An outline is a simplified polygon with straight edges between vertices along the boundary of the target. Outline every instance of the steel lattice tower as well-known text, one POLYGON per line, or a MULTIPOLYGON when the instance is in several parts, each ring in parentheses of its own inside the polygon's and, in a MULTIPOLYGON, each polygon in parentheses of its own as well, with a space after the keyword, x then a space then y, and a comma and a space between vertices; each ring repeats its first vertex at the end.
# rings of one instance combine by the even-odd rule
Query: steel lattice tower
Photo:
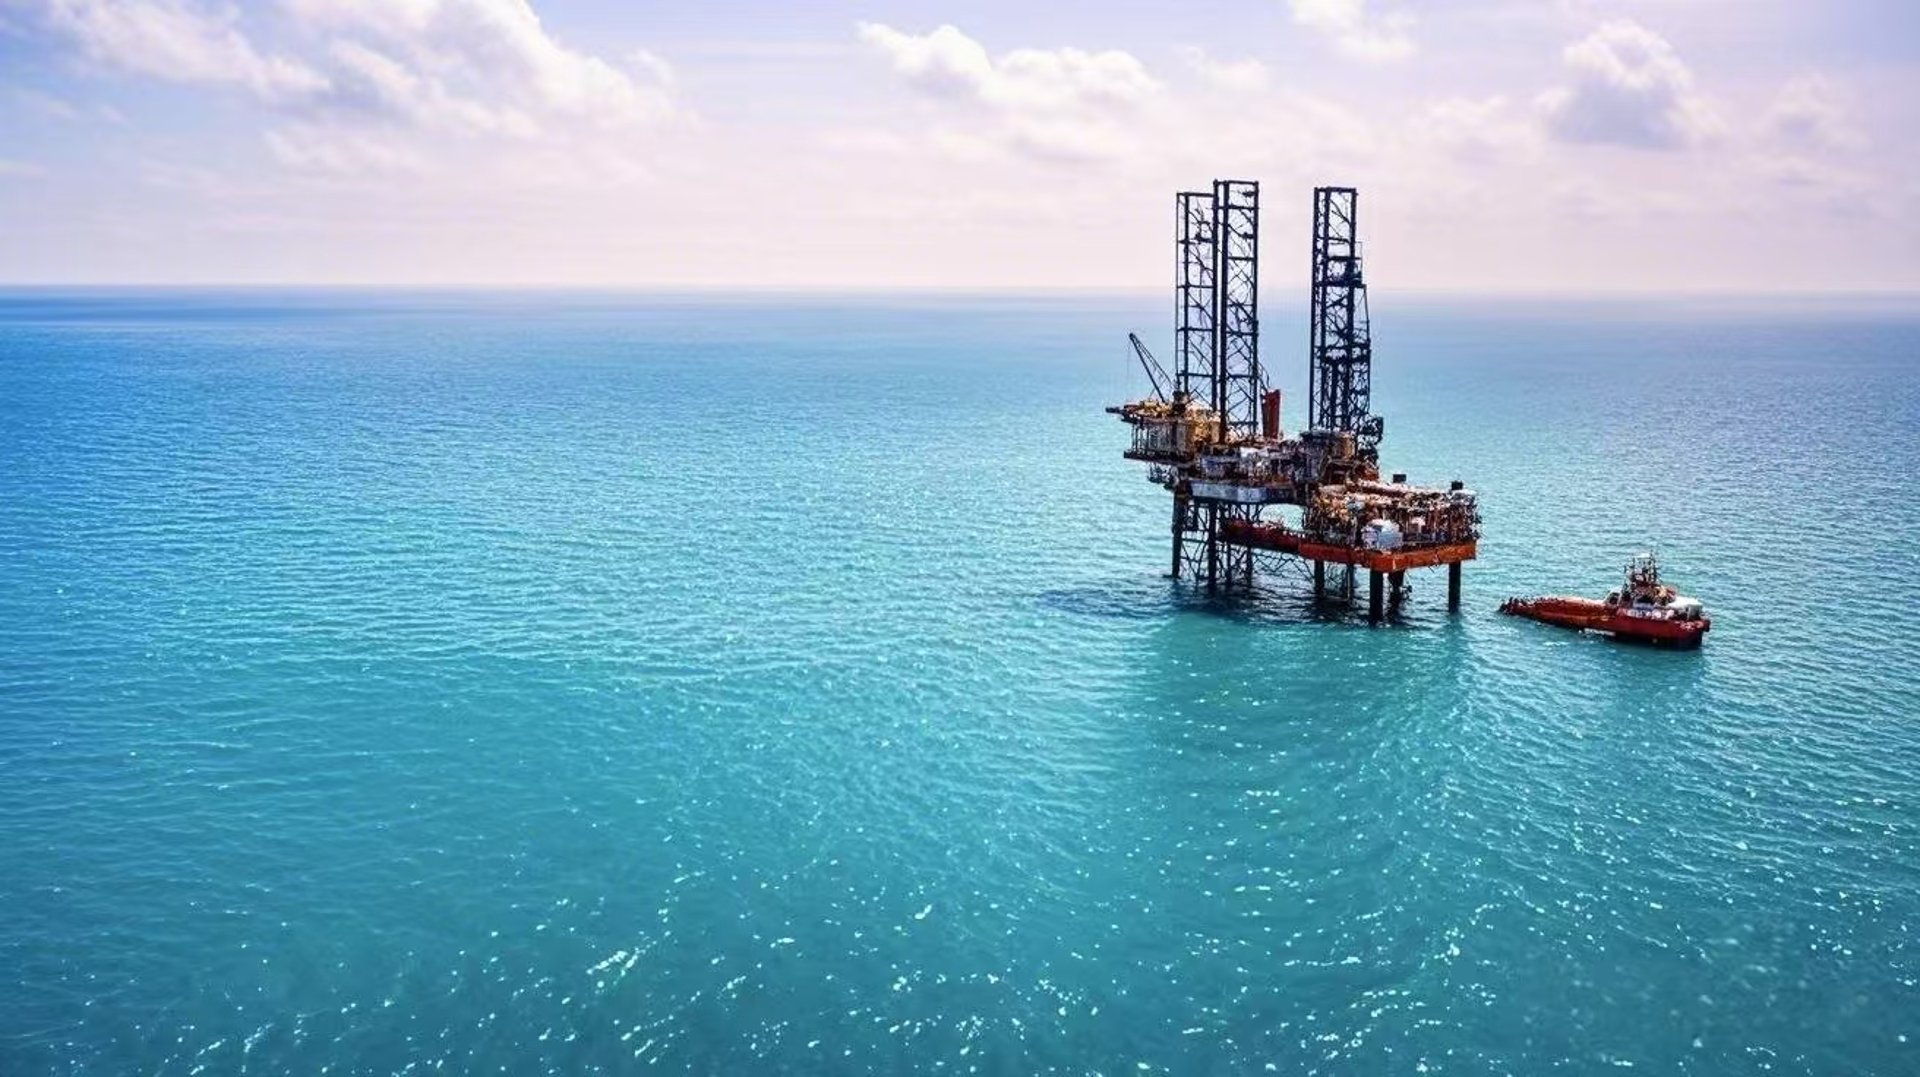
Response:
POLYGON ((1214 192, 1216 279, 1216 355, 1218 370, 1214 407, 1221 413, 1227 436, 1254 437, 1260 430, 1261 375, 1258 350, 1258 252, 1259 184, 1246 181, 1215 181, 1214 192))
MULTIPOLYGON (((1215 345, 1216 250, 1213 194, 1207 192, 1183 192, 1176 195, 1175 324, 1176 387, 1186 401, 1210 404, 1214 397, 1215 345)), ((1176 491, 1173 503, 1171 575, 1211 579, 1217 569, 1217 526, 1212 505, 1203 505, 1176 491)))
POLYGON ((1367 300, 1357 226, 1357 189, 1344 187, 1315 188, 1311 285, 1309 403, 1311 429, 1323 433, 1352 432, 1360 453, 1376 459, 1384 422, 1370 413, 1371 347, 1367 300))
POLYGON ((1211 404, 1213 393, 1215 337, 1216 251, 1213 195, 1205 192, 1184 192, 1177 195, 1176 239, 1175 316, 1176 389, 1185 393, 1188 400, 1211 404))
MULTIPOLYGON (((1258 183, 1247 181, 1216 181, 1211 192, 1184 192, 1177 195, 1175 344, 1178 388, 1191 400, 1208 404, 1219 418, 1216 440, 1258 435, 1262 386, 1258 349, 1258 183)), ((1251 582, 1254 568, 1251 549, 1221 542, 1221 523, 1230 520, 1257 521, 1259 506, 1200 502, 1177 494, 1174 501, 1172 573, 1205 579, 1209 585, 1251 582)))

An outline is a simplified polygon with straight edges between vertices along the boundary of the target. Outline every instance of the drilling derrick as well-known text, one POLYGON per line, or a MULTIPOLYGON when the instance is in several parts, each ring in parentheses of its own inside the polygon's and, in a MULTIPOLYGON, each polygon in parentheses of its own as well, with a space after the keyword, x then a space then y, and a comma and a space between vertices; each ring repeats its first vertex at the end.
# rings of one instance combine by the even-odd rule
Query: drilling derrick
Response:
POLYGON ((1214 379, 1216 250, 1213 194, 1200 192, 1183 192, 1177 196, 1175 347, 1178 389, 1185 393, 1185 401, 1212 402, 1214 379))
POLYGON ((1225 181, 1214 183, 1214 203, 1216 271, 1216 357, 1219 368, 1215 406, 1226 423, 1224 441, 1251 441, 1259 435, 1262 383, 1258 349, 1258 235, 1259 191, 1257 182, 1225 181))
MULTIPOLYGON (((1167 455, 1169 462, 1184 457, 1186 447, 1216 440, 1224 435, 1220 410, 1216 407, 1217 251, 1214 195, 1209 192, 1183 192, 1177 195, 1175 344, 1177 389, 1169 413, 1178 422, 1181 451, 1167 455)), ((1171 576, 1204 579, 1212 586, 1219 574, 1217 506, 1195 502, 1187 492, 1176 485, 1168 487, 1173 491, 1171 576)))
POLYGON ((1311 286, 1309 392, 1311 429, 1326 434, 1353 433, 1358 453, 1376 461, 1384 423, 1370 412, 1372 355, 1367 300, 1358 235, 1357 189, 1323 186, 1315 189, 1311 286))
MULTIPOLYGON (((1211 191, 1177 194, 1175 347, 1178 391, 1169 403, 1174 412, 1188 417, 1206 444, 1218 447, 1250 442, 1259 435, 1263 387, 1258 356, 1258 183, 1243 181, 1216 181, 1211 191)), ((1259 520, 1259 506, 1197 496, 1188 488, 1174 488, 1172 576, 1204 580, 1209 587, 1253 582, 1253 551, 1221 542, 1227 522, 1252 523, 1259 520)))
POLYGON ((1171 575, 1219 588, 1252 587, 1257 567, 1290 557, 1311 564, 1316 596, 1326 593, 1326 563, 1345 566, 1349 600, 1357 569, 1370 573, 1370 617, 1383 618, 1383 583, 1390 581, 1396 609, 1404 596, 1404 573, 1413 568, 1448 565, 1450 607, 1458 606, 1461 563, 1476 556, 1479 520, 1475 495, 1456 480, 1448 490, 1407 485, 1403 474, 1381 483, 1377 462, 1384 422, 1370 413, 1371 341, 1357 230, 1357 192, 1351 188, 1315 189, 1309 368, 1309 431, 1289 439, 1280 430, 1280 393, 1267 387, 1259 355, 1258 281, 1259 187, 1249 181, 1216 181, 1210 190, 1176 195, 1174 373, 1166 373, 1136 336, 1129 339, 1154 391, 1146 398, 1108 409, 1132 427, 1132 441, 1124 456, 1149 464, 1149 479, 1173 494, 1171 575), (1299 528, 1261 518, 1266 505, 1293 505, 1302 511, 1299 528))

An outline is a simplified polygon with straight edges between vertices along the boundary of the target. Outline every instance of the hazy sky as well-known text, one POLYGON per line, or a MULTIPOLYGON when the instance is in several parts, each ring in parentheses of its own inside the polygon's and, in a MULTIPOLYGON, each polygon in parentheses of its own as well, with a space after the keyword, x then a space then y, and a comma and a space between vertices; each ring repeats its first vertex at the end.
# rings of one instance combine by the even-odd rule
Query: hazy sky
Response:
POLYGON ((1154 287, 1169 279, 1173 191, 1221 176, 1263 180, 1268 282, 1304 277, 1309 188, 1317 182, 1359 185, 1372 280, 1386 288, 1910 290, 1920 288, 1920 3, 1904 0, 1189 0, 1185 2, 624 2, 604 0, 0 0, 0 281, 663 284, 710 286, 1154 287))

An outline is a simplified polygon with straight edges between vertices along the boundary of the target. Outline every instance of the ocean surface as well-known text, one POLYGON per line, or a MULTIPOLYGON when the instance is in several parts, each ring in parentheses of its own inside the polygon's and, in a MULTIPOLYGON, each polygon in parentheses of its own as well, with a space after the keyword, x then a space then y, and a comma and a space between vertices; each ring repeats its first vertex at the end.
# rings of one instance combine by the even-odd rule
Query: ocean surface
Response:
MULTIPOLYGON (((1920 1057, 1920 303, 1883 300, 1501 302, 1376 294, 1376 408, 1387 417, 1384 468, 1481 491, 1486 535, 1458 617, 1445 614, 1443 572, 1419 573, 1404 621, 1370 630, 1361 610, 1317 609, 1291 578, 1254 597, 1215 601, 1166 580, 1168 499, 1120 456, 1126 431, 1100 409, 1140 390, 1124 333, 1168 351, 1164 295, 888 298, 511 293, 15 291, 0 293, 0 1074, 393 1073, 1455 1073, 1916 1074, 1920 1057), (1698 654, 1628 647, 1497 615, 1507 594, 1607 591, 1644 547, 1716 620, 1698 654)), ((1265 360, 1302 413, 1305 296, 1268 289, 1265 360)))

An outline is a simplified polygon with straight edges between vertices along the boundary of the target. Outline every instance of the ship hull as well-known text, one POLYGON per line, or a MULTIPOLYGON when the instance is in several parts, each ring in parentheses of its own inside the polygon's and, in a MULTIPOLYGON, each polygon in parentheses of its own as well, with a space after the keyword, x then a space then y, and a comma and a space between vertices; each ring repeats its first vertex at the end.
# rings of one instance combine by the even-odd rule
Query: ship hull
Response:
POLYGON ((1708 618, 1684 621, 1668 618, 1639 616, 1603 602, 1582 598, 1550 596, 1530 599, 1510 599, 1501 606, 1501 612, 1571 629, 1604 633, 1617 639, 1678 648, 1697 648, 1712 624, 1708 618))

